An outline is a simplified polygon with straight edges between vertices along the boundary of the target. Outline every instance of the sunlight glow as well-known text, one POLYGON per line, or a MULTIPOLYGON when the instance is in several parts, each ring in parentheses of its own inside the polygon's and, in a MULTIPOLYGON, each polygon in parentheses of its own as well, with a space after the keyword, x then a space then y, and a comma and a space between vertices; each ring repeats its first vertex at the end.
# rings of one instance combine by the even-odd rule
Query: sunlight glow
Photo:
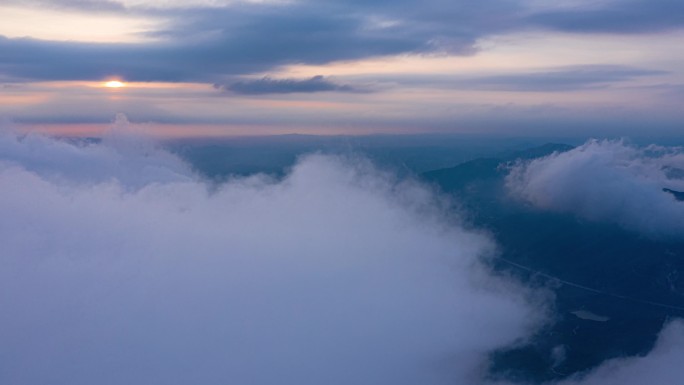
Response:
POLYGON ((122 82, 117 80, 112 80, 104 83, 104 86, 108 88, 121 88, 125 86, 125 83, 122 82))
MULTIPOLYGON (((24 1, 25 5, 20 1, 0 1, 0 14, 2 18, 0 25, 0 34, 8 38, 21 38, 28 37, 41 40, 59 41, 111 43, 122 43, 147 42, 157 40, 144 32, 157 30, 161 24, 161 19, 150 16, 117 14, 104 12, 75 12, 51 3, 60 3, 56 1, 40 2, 24 1), (41 4, 45 3, 45 7, 31 7, 31 3, 41 4)), ((92 3, 90 2, 74 2, 74 8, 78 8, 77 4, 92 3)))

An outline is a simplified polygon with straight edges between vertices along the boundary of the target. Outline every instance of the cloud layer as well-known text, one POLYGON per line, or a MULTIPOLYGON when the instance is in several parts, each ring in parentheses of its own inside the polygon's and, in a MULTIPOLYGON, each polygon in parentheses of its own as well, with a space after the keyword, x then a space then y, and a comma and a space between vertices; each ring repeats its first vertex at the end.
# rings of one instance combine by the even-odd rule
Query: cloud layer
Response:
MULTIPOLYGON (((102 142, 65 142, 37 135, 18 136, 6 131, 0 137, 0 215, 8 220, 0 221, 0 308, 0 382, 18 384, 61 382, 73 384, 189 384, 249 383, 412 384, 486 383, 487 352, 531 335, 542 319, 543 309, 529 302, 531 291, 491 275, 479 261, 493 252, 489 238, 460 225, 457 218, 446 216, 445 202, 419 184, 399 180, 362 160, 318 155, 304 156, 282 180, 259 175, 218 184, 204 181, 177 157, 138 137, 122 115, 102 142)), ((593 220, 614 221, 637 231, 670 236, 681 229, 672 224, 681 204, 661 188, 681 189, 683 173, 681 150, 656 147, 636 148, 617 141, 592 141, 574 150, 515 166, 507 182, 514 193, 541 208, 573 212, 593 220), (645 209, 656 219, 642 219, 645 209)), ((650 379, 673 380, 681 377, 679 362, 684 358, 681 321, 673 321, 662 332, 655 349, 646 357, 612 360, 593 371, 558 384, 638 384, 650 379)))
POLYGON ((367 92, 370 91, 347 84, 339 84, 320 75, 307 79, 274 79, 270 77, 266 77, 259 79, 239 81, 224 85, 216 84, 215 88, 229 92, 249 95, 272 94, 305 93, 330 92, 332 91, 341 92, 367 92))
POLYGON ((303 158, 282 181, 256 175, 218 185, 203 182, 172 155, 114 131, 103 143, 68 143, 31 135, 19 138, 8 133, 0 138, 0 233, 0 309, 0 382, 16 384, 54 383, 85 384, 296 384, 438 384, 478 382, 486 363, 486 352, 525 336, 539 319, 539 311, 526 302, 526 290, 488 274, 477 261, 493 247, 487 238, 459 226, 452 218, 445 218, 439 200, 418 184, 397 181, 363 161, 314 155, 303 158))
POLYGON ((622 141, 602 141, 592 140, 574 150, 519 164, 513 167, 507 179, 507 186, 513 194, 539 208, 574 213, 583 218, 616 223, 629 229, 649 235, 681 238, 684 233, 684 204, 676 200, 674 195, 662 189, 684 191, 684 151, 680 148, 669 148, 654 146, 639 148, 627 145, 622 141))
MULTIPOLYGON (((140 34, 157 39, 153 42, 133 44, 100 44, 0 38, 0 73, 10 80, 98 80, 114 74, 132 81, 167 81, 220 83, 232 76, 271 71, 283 65, 299 63, 316 64, 400 54, 435 54, 470 55, 477 52, 479 39, 515 32, 543 29, 577 33, 648 33, 680 29, 684 24, 681 2, 675 0, 575 3, 573 7, 541 5, 533 1, 487 0, 474 4, 441 0, 417 1, 348 1, 344 0, 281 2, 238 2, 207 4, 190 4, 180 7, 165 7, 153 2, 129 6, 115 1, 50 1, 52 7, 74 11, 116 13, 159 21, 159 27, 140 34)), ((45 1, 31 1, 28 6, 44 5, 45 1)))
POLYGON ((590 65, 550 69, 543 72, 538 72, 480 77, 459 81, 452 81, 455 86, 466 88, 493 90, 526 91, 539 92, 576 90, 598 88, 604 88, 613 84, 650 76, 664 75, 668 72, 635 68, 626 66, 590 65))

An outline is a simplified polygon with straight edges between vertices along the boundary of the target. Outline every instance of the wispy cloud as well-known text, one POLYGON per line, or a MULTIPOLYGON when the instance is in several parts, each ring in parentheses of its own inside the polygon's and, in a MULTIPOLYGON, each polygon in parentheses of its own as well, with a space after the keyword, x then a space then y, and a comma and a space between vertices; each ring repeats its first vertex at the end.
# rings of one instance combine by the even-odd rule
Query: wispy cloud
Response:
POLYGON ((228 92, 248 95, 271 94, 304 93, 331 92, 345 92, 349 93, 370 92, 370 88, 354 86, 349 84, 340 84, 333 81, 322 76, 318 75, 308 79, 276 79, 268 77, 252 80, 243 80, 223 85, 219 84, 214 85, 215 88, 228 92))
MULTIPOLYGON (((647 69, 621 65, 576 65, 513 73, 505 73, 483 76, 433 75, 419 75, 411 74, 403 75, 375 76, 374 79, 389 84, 471 90, 516 91, 563 91, 599 88, 604 88, 639 79, 652 78, 670 74, 668 71, 647 69)), ((370 80, 365 77, 360 77, 365 80, 370 80)))
POLYGON ((607 65, 590 65, 588 66, 577 66, 554 69, 546 71, 531 72, 518 74, 498 75, 483 77, 476 77, 454 82, 455 86, 460 86, 465 88, 522 91, 559 91, 606 87, 618 83, 641 78, 669 74, 665 71, 643 69, 625 66, 607 65))

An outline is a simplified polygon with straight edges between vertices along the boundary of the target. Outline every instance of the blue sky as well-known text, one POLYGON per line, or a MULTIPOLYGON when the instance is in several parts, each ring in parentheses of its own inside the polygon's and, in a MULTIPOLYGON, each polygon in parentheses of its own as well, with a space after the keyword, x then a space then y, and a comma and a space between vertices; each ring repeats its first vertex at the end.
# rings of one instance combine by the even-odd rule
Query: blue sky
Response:
POLYGON ((564 134, 597 135, 678 134, 684 114, 680 107, 684 99, 684 53, 679 47, 684 38, 684 2, 671 0, 571 1, 506 0, 464 1, 357 1, 353 0, 299 1, 182 1, 9 0, 0 5, 0 114, 21 126, 76 132, 95 130, 111 121, 116 113, 125 113, 131 121, 151 125, 160 135, 216 135, 290 133, 347 134, 423 132, 489 132, 511 134, 564 134), (102 86, 114 78, 126 85, 116 89, 102 86))

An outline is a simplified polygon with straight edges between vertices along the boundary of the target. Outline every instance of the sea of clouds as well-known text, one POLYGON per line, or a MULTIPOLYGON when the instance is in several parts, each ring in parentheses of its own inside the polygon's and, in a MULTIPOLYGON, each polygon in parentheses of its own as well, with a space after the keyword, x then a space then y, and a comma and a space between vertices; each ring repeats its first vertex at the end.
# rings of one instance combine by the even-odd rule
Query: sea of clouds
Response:
MULTIPOLYGON (((19 135, 6 129, 0 138, 0 384, 136 385, 265 384, 389 385, 483 384, 490 351, 529 337, 546 320, 545 296, 489 272, 481 260, 494 256, 496 247, 488 236, 462 225, 442 198, 417 182, 401 180, 363 160, 314 154, 301 158, 281 180, 262 175, 233 179, 221 184, 204 180, 179 158, 129 131, 122 118, 101 142, 71 142, 38 135, 19 135)), ((637 383, 654 372, 683 378, 684 341, 681 323, 671 323, 651 356, 611 362, 585 378, 587 384, 637 383)), ((510 177, 537 187, 516 187, 527 198, 540 185, 521 168, 510 177)), ((614 148, 616 144, 589 143, 586 148, 614 148)))
POLYGON ((262 175, 234 179, 219 185, 202 179, 178 158, 118 126, 100 142, 68 142, 37 135, 17 135, 6 131, 0 139, 0 310, 0 383, 16 384, 447 384, 459 381, 477 382, 486 368, 487 353, 527 335, 542 318, 542 311, 529 303, 530 294, 525 288, 489 274, 479 261, 494 252, 490 238, 459 225, 455 217, 446 215, 441 200, 419 184, 395 179, 362 160, 316 155, 304 156, 284 178, 276 180, 262 175))

